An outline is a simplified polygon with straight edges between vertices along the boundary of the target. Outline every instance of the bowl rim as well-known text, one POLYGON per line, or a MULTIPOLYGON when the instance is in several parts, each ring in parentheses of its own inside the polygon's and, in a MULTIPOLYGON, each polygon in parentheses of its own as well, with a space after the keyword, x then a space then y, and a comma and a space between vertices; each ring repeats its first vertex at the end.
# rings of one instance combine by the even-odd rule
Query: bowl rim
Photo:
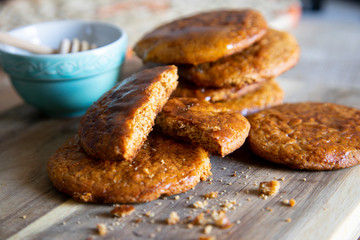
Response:
POLYGON ((95 53, 103 51, 104 49, 120 43, 127 40, 128 37, 126 31, 122 28, 114 24, 96 20, 87 20, 69 19, 64 20, 57 20, 41 22, 31 24, 17 27, 10 30, 7 32, 10 34, 15 31, 35 26, 50 24, 71 22, 85 24, 97 24, 107 26, 114 29, 119 31, 120 37, 114 41, 106 45, 85 51, 81 52, 60 54, 59 53, 51 54, 29 54, 13 53, 0 48, 0 52, 4 54, 15 56, 23 57, 38 58, 55 58, 67 56, 71 55, 74 56, 78 56, 85 55, 89 53, 95 53))

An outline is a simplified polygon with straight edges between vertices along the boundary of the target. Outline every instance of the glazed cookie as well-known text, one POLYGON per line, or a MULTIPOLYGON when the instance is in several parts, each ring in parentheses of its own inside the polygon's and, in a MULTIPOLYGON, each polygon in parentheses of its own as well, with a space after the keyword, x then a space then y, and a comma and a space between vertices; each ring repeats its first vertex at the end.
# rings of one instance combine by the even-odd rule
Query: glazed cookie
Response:
POLYGON ((105 94, 89 108, 81 120, 78 133, 80 138, 81 145, 87 153, 94 158, 113 160, 123 160, 130 161, 135 157, 153 126, 157 113, 161 111, 171 94, 177 85, 177 68, 174 66, 162 66, 157 68, 146 69, 133 75, 122 81, 105 94))
POLYGON ((261 84, 259 88, 243 96, 236 99, 226 101, 222 101, 214 103, 216 107, 221 107, 230 110, 238 112, 245 116, 247 115, 269 107, 278 105, 283 103, 284 94, 283 91, 273 78, 261 84))
POLYGON ((160 63, 183 64, 198 64, 206 62, 214 61, 222 57, 230 55, 240 51, 249 46, 262 37, 267 32, 267 24, 264 18, 258 11, 247 9, 241 10, 223 10, 201 13, 190 17, 182 18, 161 26, 152 31, 147 34, 135 45, 134 50, 139 57, 145 62, 151 61, 160 63))
POLYGON ((331 170, 350 167, 360 163, 360 110, 345 106, 329 103, 303 102, 305 103, 297 103, 281 105, 261 111, 248 117, 251 124, 251 129, 249 137, 249 143, 250 147, 254 153, 270 161, 288 166, 295 169, 322 170, 331 170))
POLYGON ((195 147, 187 143, 174 140, 153 132, 152 132, 134 160, 132 162, 124 161, 99 160, 89 157, 80 146, 78 136, 74 137, 57 150, 57 152, 50 159, 47 166, 49 177, 57 189, 79 201, 88 202, 111 203, 131 203, 146 202, 154 200, 163 195, 171 195, 180 193, 191 189, 201 180, 206 180, 209 175, 211 175, 210 169, 211 167, 208 153, 202 147, 195 147))
POLYGON ((246 49, 238 53, 218 60, 214 62, 205 63, 194 66, 189 65, 179 66, 179 75, 183 78, 196 84, 202 87, 227 87, 236 86, 240 87, 244 85, 249 84, 280 75, 292 67, 298 62, 300 51, 299 47, 295 38, 288 33, 269 29, 266 35, 258 42, 246 49))
POLYGON ((217 88, 207 88, 199 87, 190 82, 184 81, 182 78, 179 82, 178 86, 172 94, 171 98, 177 97, 196 98, 202 100, 213 102, 236 99, 249 93, 254 91, 260 87, 261 87, 261 82, 246 85, 242 87, 217 88))
POLYGON ((204 148, 214 154, 223 157, 241 147, 248 135, 250 129, 250 125, 245 117, 238 113, 214 107, 214 105, 206 101, 193 98, 175 98, 170 99, 156 119, 156 123, 164 133, 173 137, 189 141, 204 148))

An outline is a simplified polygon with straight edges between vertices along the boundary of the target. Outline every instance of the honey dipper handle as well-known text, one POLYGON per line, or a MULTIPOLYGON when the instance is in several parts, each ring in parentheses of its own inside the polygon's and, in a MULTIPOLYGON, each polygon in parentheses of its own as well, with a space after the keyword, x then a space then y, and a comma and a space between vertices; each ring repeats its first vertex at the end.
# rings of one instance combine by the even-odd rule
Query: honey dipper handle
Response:
POLYGON ((56 52, 51 48, 47 46, 40 45, 34 44, 18 38, 12 36, 4 32, 0 32, 0 43, 13 46, 21 49, 26 50, 33 53, 40 54, 51 54, 56 52))

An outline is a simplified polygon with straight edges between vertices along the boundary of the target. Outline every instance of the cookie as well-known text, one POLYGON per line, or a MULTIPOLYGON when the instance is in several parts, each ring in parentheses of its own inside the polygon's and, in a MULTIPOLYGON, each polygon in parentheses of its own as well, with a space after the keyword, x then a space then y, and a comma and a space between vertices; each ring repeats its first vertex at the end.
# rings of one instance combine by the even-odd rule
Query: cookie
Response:
POLYGON ((201 146, 213 154, 223 157, 242 146, 249 132, 250 126, 246 118, 239 113, 234 112, 214 107, 214 105, 206 101, 200 100, 193 98, 175 98, 170 99, 156 119, 156 123, 164 133, 173 137, 183 139, 192 142, 193 144, 201 146))
POLYGON ((267 24, 263 16, 258 11, 247 9, 241 10, 221 10, 202 13, 188 17, 182 18, 161 26, 150 32, 144 36, 135 45, 134 50, 139 57, 145 62, 153 61, 154 62, 170 64, 198 64, 213 61, 240 51, 249 46, 262 37, 267 32, 267 24))
POLYGON ((135 159, 131 162, 125 161, 97 160, 87 155, 80 145, 78 136, 75 136, 58 149, 56 153, 50 159, 47 166, 49 177, 56 188, 62 192, 71 196, 78 201, 87 202, 110 203, 135 203, 152 201, 163 195, 169 195, 181 193, 191 189, 201 180, 206 180, 210 174, 211 176, 209 154, 203 148, 194 146, 187 143, 174 140, 153 132, 148 137, 135 159))
POLYGON ((360 163, 360 110, 353 108, 332 103, 303 102, 281 105, 261 111, 248 117, 251 124, 251 130, 248 138, 250 147, 253 152, 263 158, 276 163, 282 164, 294 169, 323 170, 331 170, 344 168, 353 166, 360 163))
POLYGON ((238 112, 245 116, 263 109, 266 108, 278 105, 283 103, 284 94, 283 91, 273 78, 261 84, 259 88, 243 96, 236 99, 214 103, 215 106, 225 108, 234 111, 238 112))
POLYGON ((185 81, 181 79, 177 87, 173 93, 172 92, 171 98, 177 97, 196 98, 202 100, 213 102, 236 99, 249 93, 254 91, 260 87, 261 83, 257 83, 246 85, 242 87, 217 88, 207 88, 199 87, 189 82, 185 81))
POLYGON ((179 66, 179 75, 183 78, 196 84, 202 87, 222 87, 241 86, 277 76, 288 70, 298 62, 300 50, 296 40, 290 33, 269 29, 266 35, 258 42, 246 49, 238 53, 218 60, 214 62, 205 63, 194 66, 189 65, 179 66))
POLYGON ((113 160, 123 160, 130 161, 134 158, 144 142, 154 123, 157 114, 165 104, 173 91, 177 85, 177 68, 174 66, 161 66, 139 72, 122 81, 105 94, 89 108, 81 120, 78 133, 80 138, 81 145, 87 153, 94 158, 113 160))

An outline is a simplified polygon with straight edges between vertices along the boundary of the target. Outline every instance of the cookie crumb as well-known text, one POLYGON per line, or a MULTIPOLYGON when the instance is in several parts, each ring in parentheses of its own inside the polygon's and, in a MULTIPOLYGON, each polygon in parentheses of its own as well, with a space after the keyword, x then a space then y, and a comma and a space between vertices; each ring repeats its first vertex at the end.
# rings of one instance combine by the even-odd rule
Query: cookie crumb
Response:
POLYGON ((205 217, 204 213, 199 213, 201 214, 197 215, 193 221, 193 224, 198 225, 205 225, 208 221, 205 217))
POLYGON ((296 205, 296 203, 295 199, 291 198, 289 201, 289 206, 292 207, 296 205))
POLYGON ((145 216, 151 218, 155 216, 154 212, 149 211, 145 213, 145 216))
POLYGON ((115 216, 118 217, 123 217, 127 216, 131 214, 135 211, 135 207, 131 205, 119 205, 121 206, 116 206, 110 213, 115 216))
POLYGON ((292 207, 296 205, 296 203, 295 199, 291 198, 290 200, 287 199, 283 201, 284 206, 285 205, 289 205, 288 206, 292 207))
POLYGON ((168 225, 174 225, 178 223, 180 219, 180 218, 177 213, 178 212, 172 211, 174 212, 171 212, 168 219, 167 220, 168 225))
POLYGON ((97 224, 97 229, 100 236, 105 236, 107 233, 108 232, 107 229, 106 225, 102 223, 98 223, 100 224, 97 224))
POLYGON ((305 178, 302 179, 304 182, 308 180, 305 178))
POLYGON ((189 223, 188 225, 187 223, 187 228, 190 229, 191 229, 195 226, 193 224, 189 223))
POLYGON ((20 218, 26 219, 27 217, 28 216, 24 215, 20 218))
POLYGON ((265 201, 268 197, 268 195, 262 194, 260 194, 260 198, 264 199, 265 201))
POLYGON ((213 211, 211 215, 212 219, 213 218, 215 226, 219 227, 220 228, 225 229, 229 228, 233 226, 233 224, 231 224, 225 213, 225 211, 221 210, 217 211, 213 211))
POLYGON ((289 222, 293 221, 292 220, 291 218, 288 218, 284 221, 289 222))
POLYGON ((206 194, 203 196, 207 199, 213 199, 218 197, 218 192, 210 192, 206 194))
POLYGON ((271 211, 272 213, 273 209, 269 207, 266 207, 266 211, 267 209, 270 213, 271 211))
POLYGON ((174 200, 179 200, 180 199, 180 195, 179 197, 178 195, 174 197, 174 200))
POLYGON ((260 193, 270 196, 272 196, 278 193, 280 188, 280 182, 275 180, 271 180, 273 181, 263 182, 262 181, 259 185, 259 189, 258 189, 260 193))
POLYGON ((203 201, 196 201, 193 205, 194 208, 204 209, 207 204, 208 204, 206 200, 205 201, 201 202, 203 201))
POLYGON ((206 225, 204 229, 204 233, 207 234, 209 234, 211 232, 212 228, 212 226, 210 225, 206 225))

